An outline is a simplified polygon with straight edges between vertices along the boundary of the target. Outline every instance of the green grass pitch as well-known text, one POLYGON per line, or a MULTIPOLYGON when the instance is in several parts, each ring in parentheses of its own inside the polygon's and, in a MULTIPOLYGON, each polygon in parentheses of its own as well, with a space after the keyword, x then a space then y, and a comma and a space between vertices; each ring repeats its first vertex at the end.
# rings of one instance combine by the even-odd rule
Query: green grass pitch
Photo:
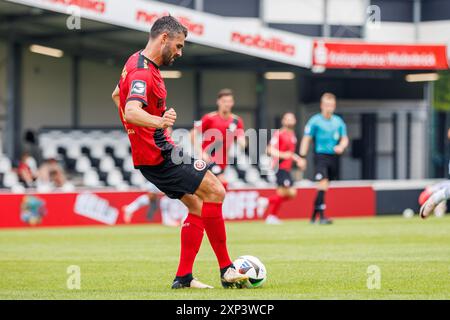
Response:
POLYGON ((411 219, 399 217, 385 217, 336 220, 334 225, 328 226, 309 225, 307 221, 287 221, 281 226, 271 226, 258 222, 227 223, 229 251, 233 258, 246 254, 257 256, 263 261, 268 271, 268 280, 261 289, 224 290, 220 286, 217 263, 205 235, 204 240, 194 268, 194 276, 216 288, 211 290, 171 290, 170 286, 177 267, 179 251, 179 229, 153 225, 106 227, 57 228, 0 230, 0 299, 450 299, 450 217, 434 218, 422 222, 417 216, 411 219), (81 290, 68 290, 67 285, 67 269, 71 264, 81 267, 81 290), (370 265, 379 266, 381 273, 381 289, 367 289, 368 269, 370 265))

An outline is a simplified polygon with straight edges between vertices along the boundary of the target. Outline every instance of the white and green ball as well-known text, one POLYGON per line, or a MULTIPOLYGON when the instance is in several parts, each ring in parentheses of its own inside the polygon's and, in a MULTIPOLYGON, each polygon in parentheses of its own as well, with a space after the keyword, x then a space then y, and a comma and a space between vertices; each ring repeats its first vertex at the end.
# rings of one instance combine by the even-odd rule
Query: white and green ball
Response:
POLYGON ((248 255, 244 255, 237 258, 233 263, 235 267, 241 274, 245 274, 249 276, 249 279, 244 287, 248 288, 256 288, 262 286, 265 282, 267 278, 267 274, 266 269, 263 263, 257 258, 253 256, 248 255))

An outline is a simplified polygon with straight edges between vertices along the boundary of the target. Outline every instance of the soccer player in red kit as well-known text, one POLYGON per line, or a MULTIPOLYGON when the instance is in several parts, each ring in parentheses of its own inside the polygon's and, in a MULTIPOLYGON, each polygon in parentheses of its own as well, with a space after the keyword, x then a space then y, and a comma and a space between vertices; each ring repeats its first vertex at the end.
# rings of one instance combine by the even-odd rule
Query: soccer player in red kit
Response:
POLYGON ((282 121, 282 127, 274 133, 267 148, 267 154, 273 158, 273 167, 276 172, 277 184, 278 186, 275 194, 269 198, 268 215, 266 219, 266 223, 271 224, 280 224, 281 222, 278 216, 279 208, 284 201, 294 198, 298 192, 293 186, 293 180, 291 174, 292 165, 294 161, 298 163, 300 159, 299 155, 295 154, 295 150, 297 142, 294 130, 296 123, 296 118, 294 114, 290 112, 283 114, 282 121))
POLYGON ((242 119, 231 112, 235 102, 232 90, 228 89, 223 89, 218 92, 216 101, 217 107, 217 111, 209 113, 203 116, 201 120, 195 122, 193 134, 198 133, 201 135, 201 152, 199 149, 200 144, 194 136, 193 141, 197 154, 201 155, 202 159, 211 164, 211 171, 220 179, 226 190, 227 186, 227 182, 224 175, 224 172, 228 162, 228 152, 235 139, 241 148, 245 148, 246 144, 244 133, 244 124, 242 119))
POLYGON ((114 91, 112 97, 119 110, 121 120, 128 134, 131 145, 134 167, 140 170, 144 177, 170 198, 180 199, 190 211, 181 229, 181 249, 178 269, 172 285, 172 289, 187 288, 212 288, 193 277, 192 272, 194 261, 201 245, 204 231, 205 231, 219 264, 222 287, 239 287, 249 277, 239 273, 235 268, 229 256, 226 241, 226 231, 222 213, 222 203, 226 192, 220 181, 210 172, 205 160, 195 160, 184 154, 182 149, 176 146, 168 133, 166 128, 174 126, 177 116, 175 109, 166 107, 166 89, 159 69, 161 65, 168 66, 181 56, 188 30, 172 16, 165 16, 155 21, 151 29, 149 40, 145 48, 133 54, 126 63, 118 85, 114 91))

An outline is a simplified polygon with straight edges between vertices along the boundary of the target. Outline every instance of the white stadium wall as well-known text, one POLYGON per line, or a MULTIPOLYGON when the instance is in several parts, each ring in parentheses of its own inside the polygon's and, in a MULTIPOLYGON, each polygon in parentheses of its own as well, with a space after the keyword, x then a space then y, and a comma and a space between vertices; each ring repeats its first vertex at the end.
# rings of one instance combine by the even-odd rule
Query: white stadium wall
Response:
POLYGON ((72 117, 71 108, 71 94, 70 90, 71 78, 71 61, 70 57, 63 57, 59 59, 42 55, 32 53, 26 48, 24 48, 23 57, 22 84, 22 126, 23 130, 30 129, 38 129, 44 126, 70 126, 72 117))
POLYGON ((419 27, 419 41, 425 43, 442 43, 450 45, 450 20, 444 20, 442 21, 436 21, 422 22, 419 27))
POLYGON ((328 0, 328 6, 327 10, 328 14, 328 23, 334 25, 354 25, 356 26, 365 24, 365 17, 367 1, 365 0, 328 0))
POLYGON ((366 36, 365 40, 370 42, 391 43, 414 43, 416 33, 414 25, 410 23, 396 22, 381 22, 378 26, 370 27, 366 28, 366 36))
POLYGON ((294 0, 263 0, 264 2, 263 7, 264 21, 270 23, 288 23, 311 24, 321 24, 324 19, 323 12, 324 0, 306 0, 302 1, 294 0))

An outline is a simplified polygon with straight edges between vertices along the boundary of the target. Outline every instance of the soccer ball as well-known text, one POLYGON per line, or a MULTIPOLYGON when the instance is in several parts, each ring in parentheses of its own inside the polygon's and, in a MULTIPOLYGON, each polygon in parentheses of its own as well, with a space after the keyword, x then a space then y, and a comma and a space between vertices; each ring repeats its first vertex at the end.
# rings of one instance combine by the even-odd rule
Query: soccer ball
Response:
POLYGON ((253 256, 248 255, 244 255, 237 258, 233 263, 235 267, 241 274, 245 274, 249 276, 249 279, 245 285, 246 288, 254 288, 262 286, 265 281, 266 281, 267 277, 266 269, 263 263, 257 258, 253 256))

